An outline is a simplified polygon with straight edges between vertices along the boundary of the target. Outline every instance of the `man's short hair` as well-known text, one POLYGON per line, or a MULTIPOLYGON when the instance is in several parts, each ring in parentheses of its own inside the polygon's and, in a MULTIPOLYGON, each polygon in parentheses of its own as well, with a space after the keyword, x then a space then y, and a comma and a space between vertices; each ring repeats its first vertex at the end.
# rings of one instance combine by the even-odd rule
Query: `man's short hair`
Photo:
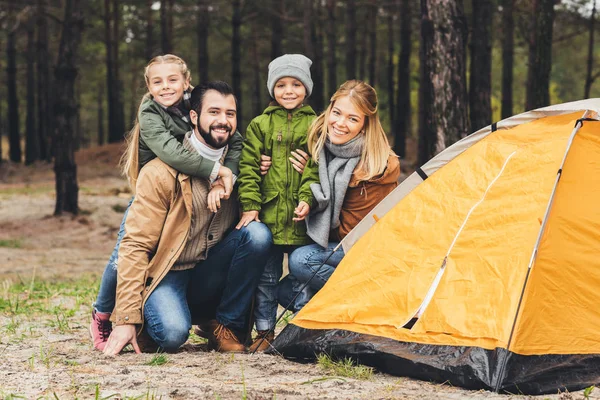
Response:
POLYGON ((192 91, 190 101, 191 109, 195 111, 200 115, 202 107, 203 100, 205 95, 208 90, 214 90, 225 96, 231 95, 235 98, 236 110, 238 109, 238 101, 231 86, 227 83, 223 81, 209 81, 195 87, 192 91))

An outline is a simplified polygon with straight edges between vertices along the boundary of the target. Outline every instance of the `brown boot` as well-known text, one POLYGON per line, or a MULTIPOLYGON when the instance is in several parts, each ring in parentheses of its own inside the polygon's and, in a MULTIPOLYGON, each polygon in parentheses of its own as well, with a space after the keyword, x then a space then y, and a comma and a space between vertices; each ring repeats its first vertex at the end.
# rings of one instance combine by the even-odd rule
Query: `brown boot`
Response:
POLYGON ((257 335, 254 341, 248 350, 250 353, 259 352, 263 352, 267 350, 270 346, 270 345, 274 340, 274 333, 271 329, 270 331, 257 331, 257 335))
POLYGON ((235 352, 242 353, 246 350, 244 345, 240 342, 235 333, 225 326, 223 324, 217 323, 215 327, 210 332, 210 336, 208 340, 208 348, 213 349, 219 352, 235 352))

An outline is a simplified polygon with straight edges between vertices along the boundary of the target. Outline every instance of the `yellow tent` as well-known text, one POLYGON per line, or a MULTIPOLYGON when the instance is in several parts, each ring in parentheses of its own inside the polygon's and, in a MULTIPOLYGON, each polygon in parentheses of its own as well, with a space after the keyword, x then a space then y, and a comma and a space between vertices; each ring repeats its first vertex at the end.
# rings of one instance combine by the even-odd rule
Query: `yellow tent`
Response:
POLYGON ((600 98, 548 107, 512 117, 478 131, 440 153, 402 183, 344 240, 345 258, 325 286, 294 319, 274 344, 280 353, 293 358, 310 358, 323 351, 338 357, 349 356, 393 374, 449 382, 466 387, 526 393, 554 392, 559 388, 576 389, 600 383, 600 179, 600 98))

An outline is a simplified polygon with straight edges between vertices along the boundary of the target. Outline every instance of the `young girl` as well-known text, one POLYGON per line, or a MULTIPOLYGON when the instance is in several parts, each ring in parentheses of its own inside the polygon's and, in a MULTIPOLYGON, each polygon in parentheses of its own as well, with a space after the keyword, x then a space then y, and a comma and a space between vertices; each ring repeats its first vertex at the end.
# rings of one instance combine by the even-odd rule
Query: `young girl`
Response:
POLYGON ((256 293, 255 320, 258 336, 249 350, 254 352, 260 343, 259 351, 264 351, 275 336, 264 337, 275 324, 277 308, 277 286, 282 274, 284 253, 292 250, 297 246, 310 243, 304 222, 297 223, 306 217, 312 204, 310 184, 318 180, 316 167, 303 169, 294 162, 301 150, 307 151, 307 131, 316 115, 312 108, 303 102, 310 95, 313 85, 310 73, 311 60, 299 53, 278 57, 269 64, 267 86, 270 94, 274 101, 262 114, 251 121, 248 127, 240 161, 239 196, 243 214, 237 228, 248 225, 251 221, 263 222, 271 230, 274 245, 256 293), (260 163, 263 153, 271 157, 272 164, 265 177, 261 176, 260 163))
MULTIPOLYGON (((313 156, 307 167, 314 162, 318 164, 320 182, 311 186, 315 199, 313 211, 307 218, 308 235, 317 243, 297 248, 289 257, 290 277, 280 284, 280 300, 283 304, 294 296, 294 289, 290 281, 297 287, 299 283, 309 282, 307 291, 313 295, 324 285, 344 256, 343 249, 332 253, 339 243, 376 205, 397 186, 400 173, 399 160, 391 149, 379 120, 377 95, 374 89, 363 81, 351 80, 344 83, 332 97, 327 110, 317 118, 308 135, 309 150, 313 156)), ((293 311, 298 311, 304 304, 296 303, 293 311)), ((305 303, 311 296, 304 296, 305 303)))
MULTIPOLYGON (((191 74, 185 62, 179 57, 172 55, 163 55, 153 58, 145 68, 144 76, 148 92, 143 96, 138 112, 136 123, 128 137, 129 145, 135 147, 123 165, 123 171, 129 180, 130 186, 134 190, 139 171, 143 166, 156 157, 177 170, 188 175, 214 180, 218 177, 225 188, 225 196, 230 195, 234 177, 239 172, 238 165, 243 139, 237 131, 231 140, 228 152, 223 165, 184 148, 181 142, 185 134, 193 129, 189 119, 189 105, 191 74)), ((115 304, 115 293, 117 281, 117 260, 120 243, 124 235, 124 226, 129 205, 122 220, 115 247, 104 272, 92 315, 90 331, 96 349, 103 350, 112 329, 112 325, 109 319, 115 304)))

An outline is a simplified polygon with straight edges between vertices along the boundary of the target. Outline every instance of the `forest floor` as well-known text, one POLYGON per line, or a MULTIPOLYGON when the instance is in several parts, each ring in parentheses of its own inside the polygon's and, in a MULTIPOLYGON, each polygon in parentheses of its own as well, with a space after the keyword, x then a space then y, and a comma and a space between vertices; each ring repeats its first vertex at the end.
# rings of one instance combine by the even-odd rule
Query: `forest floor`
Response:
MULTIPOLYGON (((302 364, 271 355, 223 354, 207 351, 204 341, 194 335, 178 353, 165 355, 127 353, 111 359, 92 349, 88 328, 92 302, 95 297, 101 274, 115 241, 118 227, 131 194, 116 167, 121 149, 120 144, 82 150, 77 154, 80 215, 52 217, 55 200, 53 166, 43 163, 27 167, 4 163, 0 170, 0 398, 87 399, 407 399, 417 398, 470 399, 527 399, 531 396, 502 395, 484 391, 469 391, 450 386, 393 376, 359 367, 336 368, 329 362, 302 364)), ((539 397, 545 399, 567 399, 600 398, 600 388, 591 392, 560 393, 539 397)))

